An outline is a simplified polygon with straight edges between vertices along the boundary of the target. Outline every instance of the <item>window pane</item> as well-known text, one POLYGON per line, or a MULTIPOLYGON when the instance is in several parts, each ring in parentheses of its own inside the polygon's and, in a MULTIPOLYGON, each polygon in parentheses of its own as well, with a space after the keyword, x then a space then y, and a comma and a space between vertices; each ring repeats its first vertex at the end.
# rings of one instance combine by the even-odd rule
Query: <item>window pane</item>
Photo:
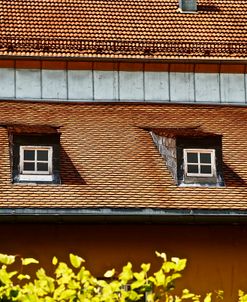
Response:
POLYGON ((211 171, 211 166, 207 165, 203 166, 205 165, 201 166, 201 173, 204 174, 211 174, 212 172, 211 173, 212 169, 211 171))
POLYGON ((24 168, 23 166, 24 171, 34 171, 35 170, 35 166, 34 162, 24 162, 24 168))
POLYGON ((199 172, 198 169, 198 165, 188 165, 188 173, 198 173, 199 172))
POLYGON ((48 163, 44 163, 38 162, 37 165, 37 171, 48 171, 48 163))
POLYGON ((198 163, 198 154, 196 153, 192 153, 188 152, 187 155, 187 162, 190 163, 198 163))
POLYGON ((200 153, 200 162, 203 163, 211 163, 211 153, 200 153))
POLYGON ((35 151, 33 150, 24 150, 24 160, 34 160, 35 158, 35 151))
POLYGON ((37 150, 37 160, 40 161, 48 161, 48 151, 46 150, 37 150))

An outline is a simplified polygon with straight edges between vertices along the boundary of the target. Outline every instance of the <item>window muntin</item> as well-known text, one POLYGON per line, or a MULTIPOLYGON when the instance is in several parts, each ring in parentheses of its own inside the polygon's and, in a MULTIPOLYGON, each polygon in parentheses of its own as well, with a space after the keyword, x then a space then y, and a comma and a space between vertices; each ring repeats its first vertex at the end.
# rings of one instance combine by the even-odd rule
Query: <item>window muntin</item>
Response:
POLYGON ((51 175, 52 173, 52 147, 46 146, 20 146, 20 174, 31 175, 51 175))
POLYGON ((213 149, 184 149, 184 163, 185 175, 187 176, 206 177, 210 177, 214 176, 216 171, 215 164, 215 150, 213 149))

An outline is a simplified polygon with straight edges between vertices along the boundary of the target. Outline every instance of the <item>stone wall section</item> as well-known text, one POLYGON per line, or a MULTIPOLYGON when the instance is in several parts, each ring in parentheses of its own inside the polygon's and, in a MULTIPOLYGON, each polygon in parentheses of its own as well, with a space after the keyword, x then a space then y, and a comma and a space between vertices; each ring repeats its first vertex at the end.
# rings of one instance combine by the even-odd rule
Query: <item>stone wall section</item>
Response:
POLYGON ((164 160, 166 165, 170 172, 175 182, 177 183, 177 169, 176 140, 175 138, 166 137, 155 134, 152 130, 150 133, 157 148, 159 152, 164 160))

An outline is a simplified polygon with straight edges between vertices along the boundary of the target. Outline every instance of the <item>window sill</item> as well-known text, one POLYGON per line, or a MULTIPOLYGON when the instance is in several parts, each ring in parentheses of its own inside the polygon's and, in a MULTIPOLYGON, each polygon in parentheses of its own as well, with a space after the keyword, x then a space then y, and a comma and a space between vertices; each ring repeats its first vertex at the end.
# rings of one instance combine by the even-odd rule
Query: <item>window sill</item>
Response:
POLYGON ((225 188, 226 186, 222 184, 218 183, 181 183, 177 185, 179 186, 177 187, 210 187, 221 188, 225 188))
POLYGON ((52 182, 53 180, 53 176, 51 175, 26 175, 22 174, 20 175, 19 176, 19 181, 36 182, 52 182))

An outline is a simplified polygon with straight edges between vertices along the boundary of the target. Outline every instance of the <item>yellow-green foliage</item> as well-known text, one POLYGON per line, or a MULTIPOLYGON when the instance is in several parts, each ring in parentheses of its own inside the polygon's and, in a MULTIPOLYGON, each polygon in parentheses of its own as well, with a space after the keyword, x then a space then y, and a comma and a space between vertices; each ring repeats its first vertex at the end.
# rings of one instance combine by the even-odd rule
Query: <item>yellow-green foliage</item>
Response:
MULTIPOLYGON (((181 271, 183 271, 186 265, 186 259, 181 259, 174 257, 167 261, 166 253, 160 253, 156 252, 156 254, 162 261, 161 267, 157 272, 150 274, 150 264, 142 264, 139 272, 134 272, 131 263, 127 263, 122 269, 121 274, 116 274, 115 269, 109 270, 104 274, 104 278, 98 279, 91 274, 84 265, 85 260, 76 255, 70 254, 70 261, 69 265, 63 262, 59 262, 55 256, 52 260, 54 268, 54 275, 48 276, 43 268, 38 269, 34 278, 27 274, 23 273, 27 265, 38 264, 38 260, 31 258, 20 258, 16 256, 11 256, 0 253, 0 261, 1 265, 0 274, 0 302, 16 301, 31 302, 68 302, 111 302, 120 301, 118 302, 145 301, 151 302, 160 301, 170 302, 191 301, 198 302, 200 301, 209 302, 213 301, 211 293, 202 298, 198 295, 192 293, 185 288, 180 295, 173 294, 174 285, 176 280, 181 277, 181 271), (15 263, 20 260, 20 271, 11 271, 11 265, 15 263)), ((247 296, 240 292, 239 302, 247 302, 247 296)))

